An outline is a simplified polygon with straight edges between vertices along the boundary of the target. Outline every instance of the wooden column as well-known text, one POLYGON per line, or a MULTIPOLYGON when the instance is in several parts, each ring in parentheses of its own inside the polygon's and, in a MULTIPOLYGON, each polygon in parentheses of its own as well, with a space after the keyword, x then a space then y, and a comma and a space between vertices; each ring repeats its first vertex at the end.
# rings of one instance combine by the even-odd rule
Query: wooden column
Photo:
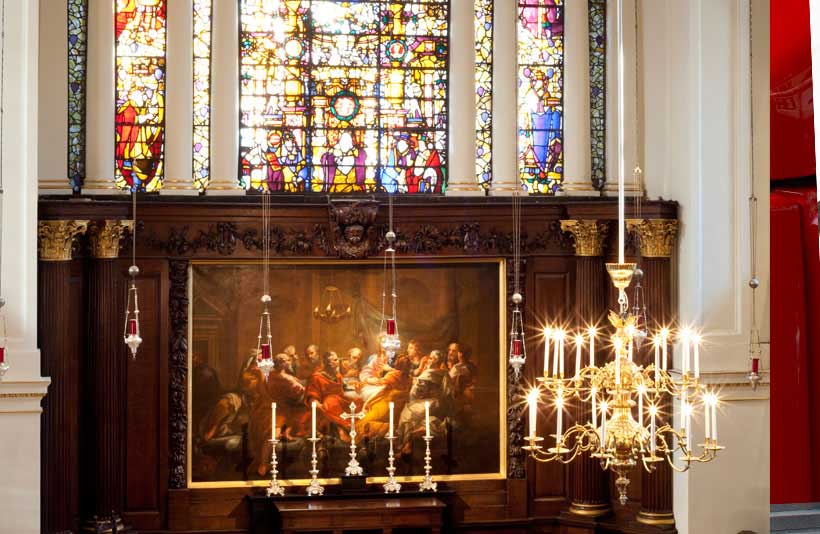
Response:
MULTIPOLYGON (((594 220, 562 220, 561 229, 574 236, 576 275, 575 291, 576 315, 574 323, 578 325, 599 324, 607 309, 607 276, 603 256, 603 248, 608 232, 608 224, 594 220)), ((575 515, 593 518, 610 514, 611 508, 608 492, 608 475, 601 467, 599 461, 585 452, 570 465, 572 498, 570 512, 575 515)), ((575 403, 573 414, 577 422, 587 421, 591 416, 591 406, 586 403, 575 403)))
POLYGON ((124 500, 124 464, 127 444, 124 439, 125 416, 123 387, 125 370, 129 356, 123 338, 126 285, 126 265, 117 260, 121 240, 132 227, 132 221, 107 220, 102 223, 93 224, 89 230, 91 259, 88 270, 88 325, 87 338, 88 348, 87 391, 85 407, 87 440, 84 470, 88 478, 83 495, 88 499, 83 504, 84 521, 83 530, 88 532, 109 531, 115 525, 118 532, 133 532, 122 524, 120 517, 124 500))
POLYGON ((51 534, 75 532, 78 526, 79 506, 79 477, 80 357, 82 350, 79 319, 82 315, 82 299, 77 297, 70 282, 72 278, 72 249, 76 237, 86 232, 88 221, 67 220, 41 221, 38 225, 39 254, 38 277, 38 345, 40 349, 42 374, 51 378, 49 390, 42 402, 41 449, 41 512, 42 532, 51 534))
MULTIPOLYGON (((642 258, 640 265, 644 272, 643 285, 645 289, 647 311, 651 327, 657 325, 668 325, 674 321, 672 286, 673 287, 671 260, 675 249, 678 221, 667 219, 650 219, 648 220, 630 220, 627 224, 629 230, 637 234, 642 258)), ((641 468, 642 485, 641 508, 636 519, 640 523, 673 529, 675 524, 673 512, 672 487, 672 468, 664 461, 651 473, 641 468)), ((672 405, 664 405, 661 413, 672 414, 672 405)), ((666 420, 662 417, 658 425, 666 424, 666 420)))

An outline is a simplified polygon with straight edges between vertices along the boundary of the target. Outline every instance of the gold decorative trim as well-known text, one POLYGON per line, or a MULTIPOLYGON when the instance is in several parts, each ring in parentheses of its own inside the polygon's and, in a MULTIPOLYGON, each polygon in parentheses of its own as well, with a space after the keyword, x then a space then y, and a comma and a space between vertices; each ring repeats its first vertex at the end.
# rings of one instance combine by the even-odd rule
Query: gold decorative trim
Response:
POLYGON ((99 259, 113 259, 118 258, 121 241, 127 234, 133 231, 134 222, 130 220, 106 220, 101 223, 95 221, 90 224, 88 231, 90 250, 93 257, 99 259))
POLYGON ((569 510, 571 514, 587 517, 600 517, 609 514, 611 510, 610 505, 606 503, 596 504, 586 504, 573 502, 570 507, 569 510))
POLYGON ((40 393, 0 393, 0 399, 13 398, 42 398, 47 394, 44 392, 40 393))
POLYGON ((38 222, 38 241, 39 259, 42 261, 70 261, 72 258, 72 246, 74 242, 74 238, 85 233, 89 224, 89 220, 48 220, 38 222))
POLYGON ((641 511, 636 515, 636 520, 640 523, 650 525, 675 525, 674 513, 654 513, 641 511))
POLYGON ((675 250, 676 240, 679 224, 677 220, 673 219, 630 219, 626 221, 628 231, 636 233, 638 235, 642 257, 649 258, 670 258, 675 250))
POLYGON ((598 257, 603 255, 603 249, 609 229, 609 225, 604 222, 600 222, 596 220, 561 220, 561 230, 571 234, 574 239, 575 255, 585 257, 598 257))

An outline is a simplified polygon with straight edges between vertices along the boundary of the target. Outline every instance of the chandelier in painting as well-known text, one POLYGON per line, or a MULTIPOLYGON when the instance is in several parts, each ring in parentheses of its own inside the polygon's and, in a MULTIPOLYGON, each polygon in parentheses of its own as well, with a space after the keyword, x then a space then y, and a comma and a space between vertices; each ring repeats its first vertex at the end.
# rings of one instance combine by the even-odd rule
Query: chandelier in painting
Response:
POLYGON ((352 310, 350 305, 345 303, 342 292, 339 288, 333 285, 327 285, 323 290, 323 294, 319 305, 315 306, 313 312, 314 319, 331 324, 337 323, 351 314, 352 310))
MULTIPOLYGON (((621 59, 618 92, 620 145, 618 212, 618 262, 605 264, 618 296, 618 309, 609 313, 609 344, 603 349, 612 354, 599 361, 596 354, 597 328, 586 327, 571 333, 561 326, 553 325, 544 329, 545 350, 543 372, 527 396, 529 415, 529 430, 524 448, 536 461, 570 463, 584 453, 599 460, 601 467, 618 475, 615 481, 621 504, 626 504, 630 473, 637 465, 652 472, 664 461, 677 471, 687 471, 692 465, 712 461, 724 447, 718 444, 717 416, 718 394, 700 382, 700 334, 694 329, 661 327, 651 334, 647 326, 641 284, 642 272, 635 263, 626 263, 624 255, 625 210, 624 205, 623 102, 623 64, 621 59), (538 434, 537 419, 539 404, 543 401, 556 412, 555 430, 543 437, 538 434), (634 353, 650 337, 655 360, 647 365, 637 363, 634 353), (680 375, 671 374, 669 348, 676 341, 682 351, 680 375), (692 422, 698 413, 702 411, 706 437, 702 443, 693 443, 692 422), (571 403, 578 407, 580 416, 570 425, 564 426, 564 412, 571 403), (664 410, 676 403, 679 425, 661 422, 666 419, 664 410), (626 292, 634 278, 634 300, 631 310, 626 292), (572 343, 574 358, 564 352, 572 343), (574 363, 574 369, 564 364, 574 363)), ((618 1, 618 23, 621 28, 622 6, 618 1)), ((619 31, 619 57, 623 58, 623 45, 619 31)), ((515 354, 511 353, 510 362, 513 367, 515 354)))

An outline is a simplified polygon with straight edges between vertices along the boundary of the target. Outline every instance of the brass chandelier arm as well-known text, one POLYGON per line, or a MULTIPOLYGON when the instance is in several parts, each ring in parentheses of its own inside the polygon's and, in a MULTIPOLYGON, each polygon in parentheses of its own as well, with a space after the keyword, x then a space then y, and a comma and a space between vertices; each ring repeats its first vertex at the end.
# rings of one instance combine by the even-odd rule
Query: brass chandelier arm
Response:
POLYGON ((541 463, 557 461, 563 464, 570 464, 580 453, 592 450, 599 446, 599 438, 597 432, 589 425, 580 425, 576 423, 564 432, 558 447, 552 447, 545 450, 543 446, 536 444, 544 438, 536 438, 529 436, 525 438, 530 444, 522 448, 528 451, 531 458, 541 463), (566 445, 573 441, 573 446, 567 449, 566 445))

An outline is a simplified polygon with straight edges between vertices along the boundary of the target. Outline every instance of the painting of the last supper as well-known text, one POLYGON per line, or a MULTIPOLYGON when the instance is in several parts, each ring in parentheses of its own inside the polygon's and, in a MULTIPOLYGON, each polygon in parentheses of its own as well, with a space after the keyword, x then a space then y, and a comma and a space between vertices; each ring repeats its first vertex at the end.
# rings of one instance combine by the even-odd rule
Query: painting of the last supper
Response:
POLYGON ((303 484, 310 479, 314 401, 319 477, 332 480, 342 476, 351 456, 351 409, 362 415, 354 420, 356 458, 369 478, 386 477, 392 403, 396 478, 415 480, 424 474, 426 426, 430 426, 432 470, 440 480, 504 477, 505 350, 503 346, 505 323, 504 263, 494 259, 398 262, 396 273, 396 323, 401 349, 385 352, 380 341, 385 329, 384 312, 392 313, 388 273, 380 260, 363 262, 273 262, 268 276, 272 369, 267 377, 257 364, 264 276, 262 263, 194 263, 191 268, 189 363, 189 484, 193 487, 265 484, 271 475, 271 434, 275 424, 278 477, 286 483, 303 484), (274 422, 271 406, 277 406, 274 422))

